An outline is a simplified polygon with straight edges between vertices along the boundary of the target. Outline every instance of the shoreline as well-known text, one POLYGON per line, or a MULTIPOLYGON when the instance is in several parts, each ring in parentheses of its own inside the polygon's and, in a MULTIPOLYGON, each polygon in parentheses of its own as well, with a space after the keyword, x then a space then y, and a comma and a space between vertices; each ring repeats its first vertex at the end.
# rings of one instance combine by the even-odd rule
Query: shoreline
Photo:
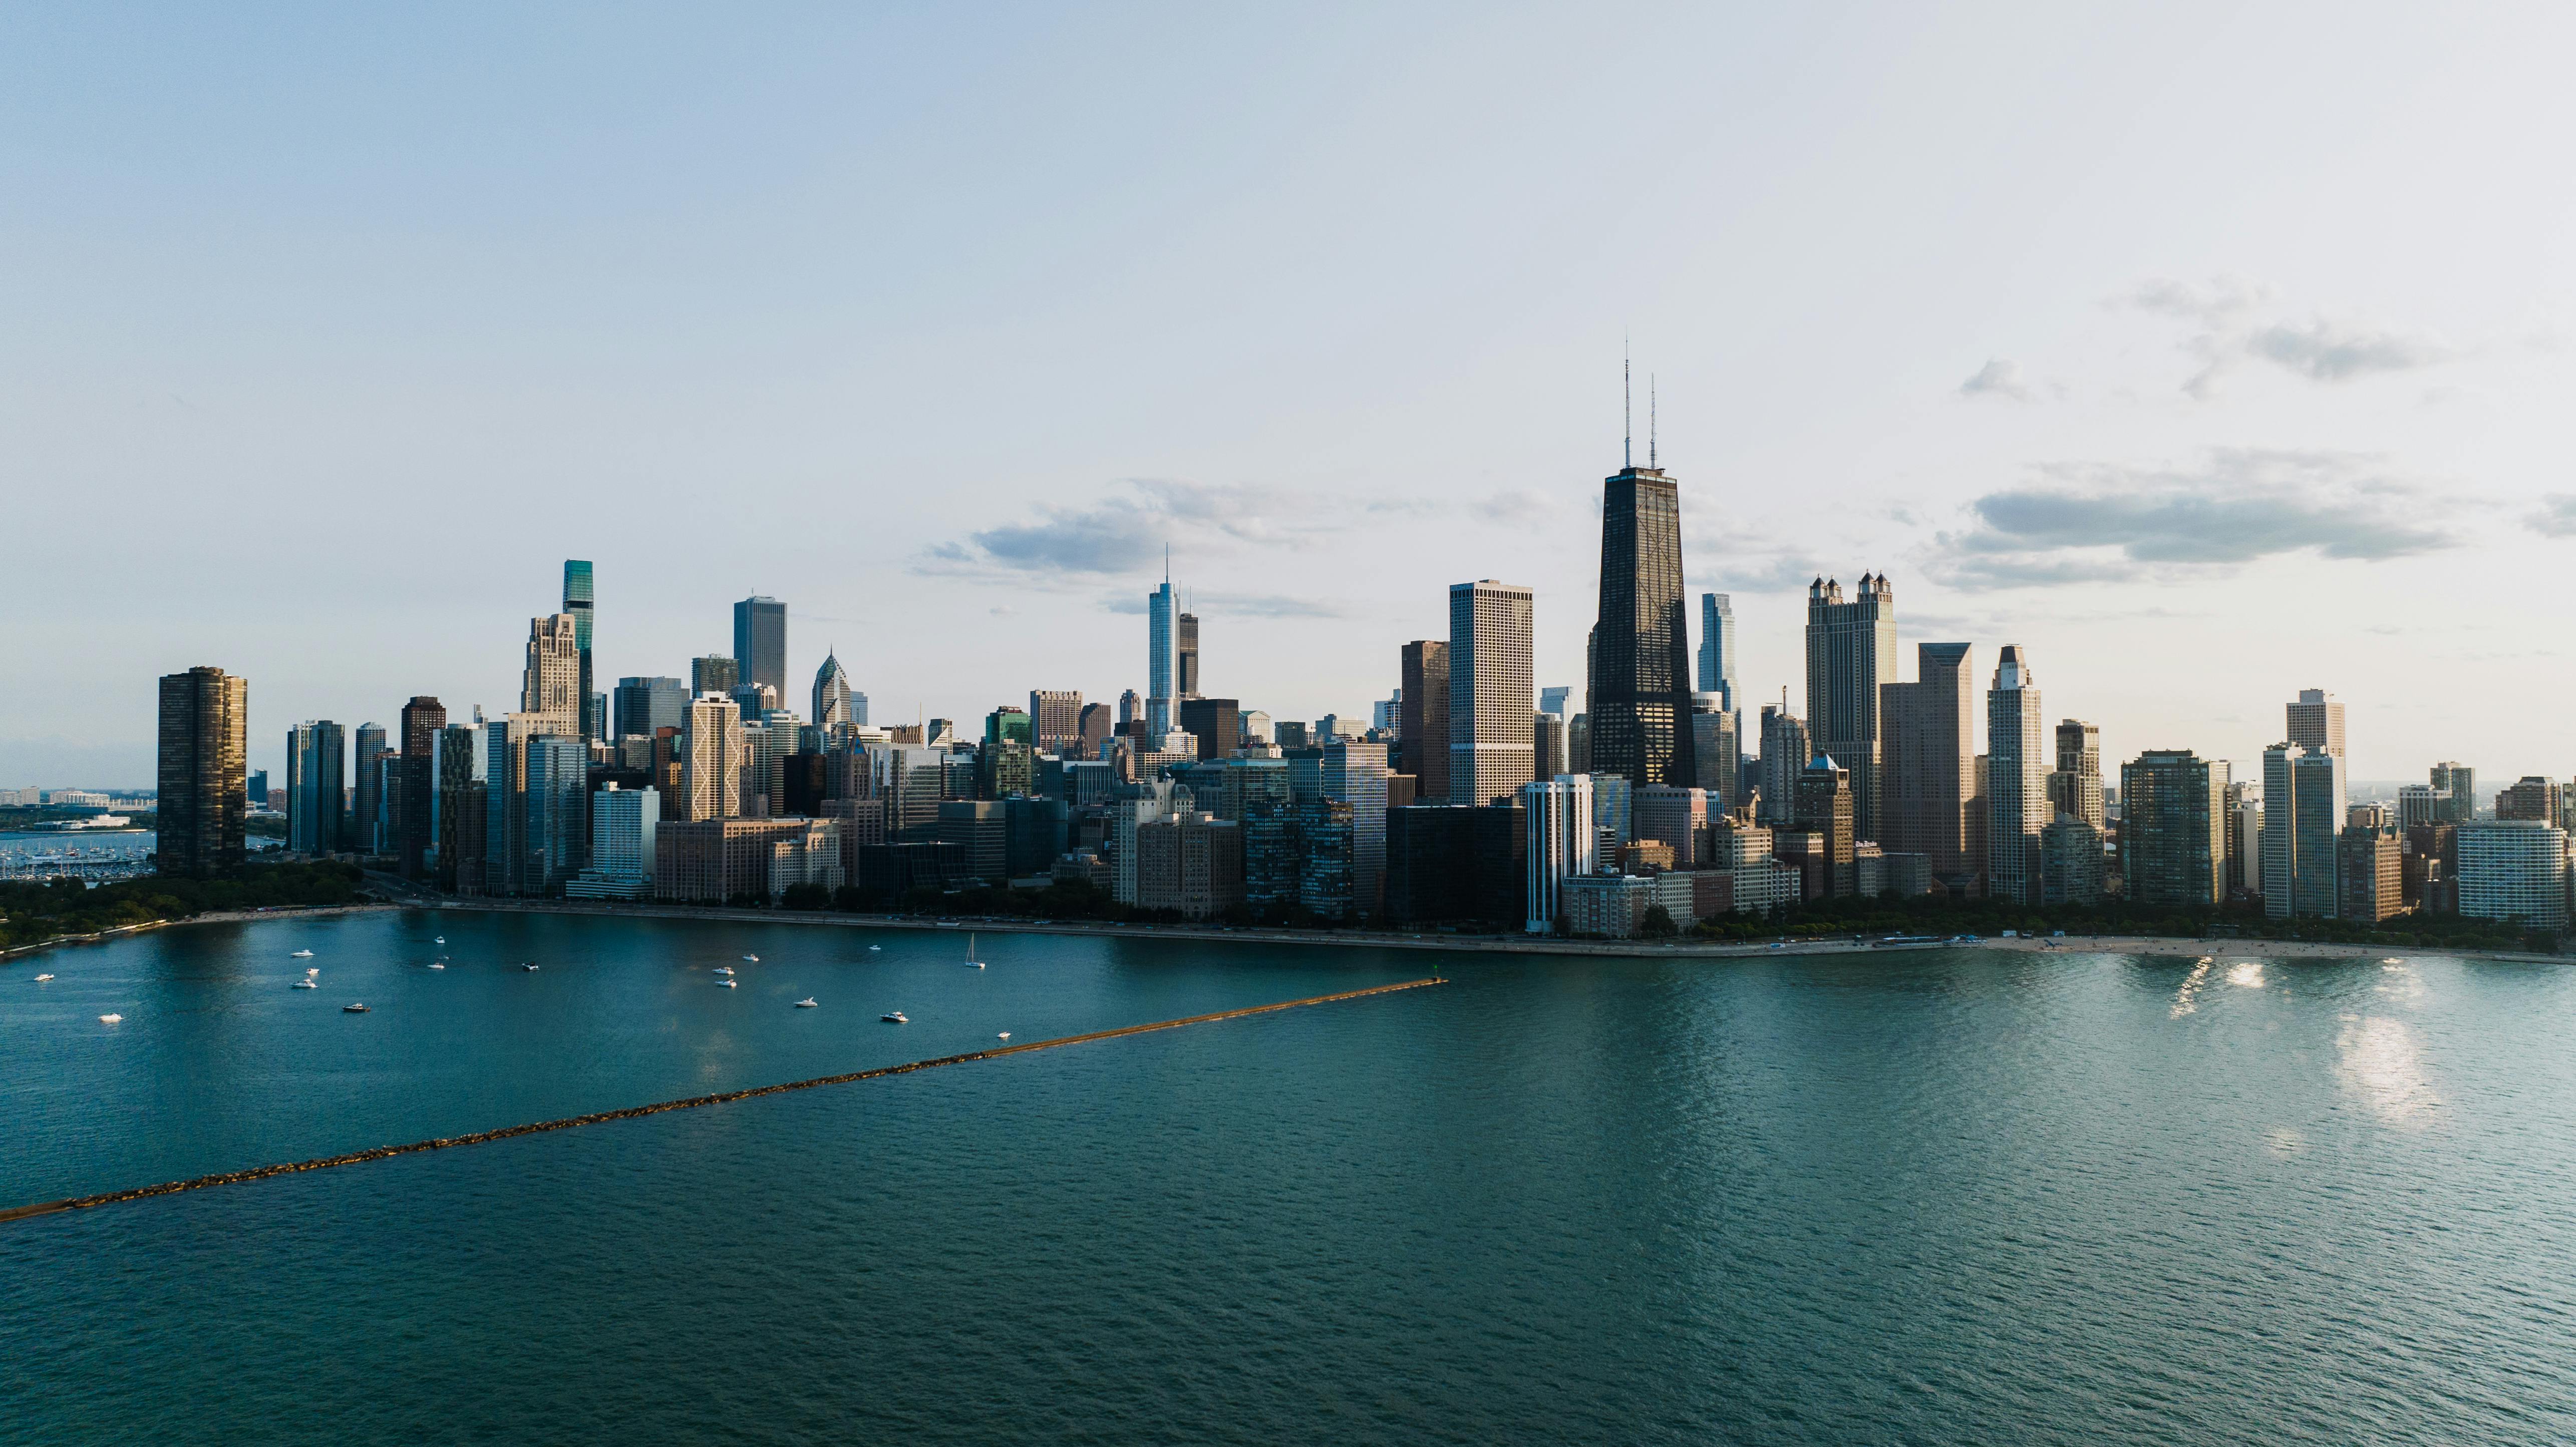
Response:
POLYGON ((684 920, 769 925, 994 933, 1425 950, 1445 952, 1642 959, 1705 959, 1898 953, 1970 948, 2038 954, 2085 953, 2224 955, 2269 959, 2390 958, 2392 950, 2510 963, 2570 964, 2570 956, 2523 952, 2237 938, 2086 935, 2057 938, 1982 938, 1973 945, 1943 941, 1889 945, 1843 938, 1744 943, 1623 941, 1376 931, 1303 931, 1187 925, 1146 925, 1109 922, 899 916, 607 902, 446 898, 211 913, 183 919, 153 921, 0 950, 0 965, 59 947, 107 942, 153 930, 200 924, 235 924, 411 909, 684 920))

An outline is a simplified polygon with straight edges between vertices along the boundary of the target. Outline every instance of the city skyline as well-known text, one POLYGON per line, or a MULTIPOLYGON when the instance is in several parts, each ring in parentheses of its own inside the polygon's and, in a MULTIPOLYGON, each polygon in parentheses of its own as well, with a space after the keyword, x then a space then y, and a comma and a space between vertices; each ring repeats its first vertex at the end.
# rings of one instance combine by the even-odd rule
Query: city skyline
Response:
POLYGON ((2495 579, 2547 579, 2573 547, 2555 246, 2571 207, 2545 156, 2572 105, 2534 71, 2567 17, 2470 18, 2434 37, 2212 11, 2209 26, 2098 15, 2006 28, 1886 10, 1859 51, 1822 17, 1668 14, 1631 111, 1597 115, 1568 83, 1634 46, 1627 26, 1580 22, 1454 54, 1447 29, 1325 20, 1288 46, 1248 46, 1228 19, 1176 36, 1039 19, 1031 50, 972 46, 946 21, 812 20, 766 53, 958 55, 957 88, 864 112, 800 65, 696 69, 675 35, 638 21, 635 40, 720 99, 708 149, 673 158, 666 103, 553 51, 498 58, 432 17, 380 52, 319 34, 293 58, 261 52, 210 16, 175 23, 185 48, 112 65, 91 20, 12 36, 23 73, 0 113, 68 140, 62 165, 0 157, 26 208, 1 366, 35 404, 1 417, 24 548, 1 586, 12 675, 49 681, 0 699, 0 783, 138 786, 152 778, 145 680, 212 660, 252 680, 254 768, 279 769, 282 730, 303 717, 382 723, 413 693, 497 711, 511 680, 487 641, 545 608, 567 553, 597 562, 595 689, 726 650, 725 606, 760 591, 799 609, 786 674, 808 679, 830 640, 881 716, 971 716, 1030 687, 1139 688, 1123 630, 1171 542, 1222 691, 1283 716, 1360 713, 1386 692, 1393 649, 1440 632, 1435 578, 1508 577, 1537 588, 1536 676, 1580 685, 1596 482, 1616 455, 1620 337, 1659 379, 1659 428, 1684 490, 1686 592, 1732 595, 1743 708, 1802 678, 1798 595, 1811 577, 1888 576, 1903 595, 1900 641, 2024 645, 2114 756, 2177 747, 2255 768, 2283 688, 2330 686, 2352 711, 2355 781, 2412 780, 2424 759, 2474 758, 2499 777, 2561 770, 2540 723, 2576 703, 2542 610, 2494 610, 2495 579), (1061 95, 1064 56, 1151 99, 1061 134, 951 95, 1061 95), (1606 252, 1598 227, 1532 208, 1576 180, 1657 210, 1662 224, 1606 252), (507 134, 438 126, 429 100, 500 64, 507 134), (917 222, 1005 198, 1016 221, 960 249, 917 222), (310 87, 321 72, 380 96, 361 117, 310 87), (204 56, 227 56, 274 110, 247 108, 204 56), (2257 617, 2267 630, 2248 666, 2209 667, 2257 617), (42 701, 69 693, 115 722, 91 733, 42 701), (971 437, 975 488, 914 486, 950 467, 971 437), (1055 183, 1076 153, 1107 167, 1107 186, 1055 183), (97 559, 112 555, 137 582, 102 598, 97 559), (520 63, 564 69, 557 86, 512 89, 520 63), (2524 124, 2493 125, 2500 93, 2542 109, 2524 124), (1360 97, 1325 125, 1297 97, 1360 97), (1915 217, 1900 247, 1877 221, 1888 204, 1915 217), (1161 151, 1175 114, 1205 133, 1161 151), (762 507, 706 509, 738 485, 762 507), (1281 178, 1247 191, 1247 156, 1281 178))

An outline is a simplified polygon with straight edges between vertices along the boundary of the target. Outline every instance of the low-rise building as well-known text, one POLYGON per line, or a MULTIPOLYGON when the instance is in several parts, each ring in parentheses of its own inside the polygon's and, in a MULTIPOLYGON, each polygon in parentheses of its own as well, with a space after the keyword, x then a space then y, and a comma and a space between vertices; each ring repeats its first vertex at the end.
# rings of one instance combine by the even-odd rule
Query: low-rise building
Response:
POLYGON ((1569 931, 1578 937, 1633 938, 1640 932, 1648 906, 1656 902, 1653 880, 1633 875, 1589 875, 1564 880, 1562 896, 1569 931))

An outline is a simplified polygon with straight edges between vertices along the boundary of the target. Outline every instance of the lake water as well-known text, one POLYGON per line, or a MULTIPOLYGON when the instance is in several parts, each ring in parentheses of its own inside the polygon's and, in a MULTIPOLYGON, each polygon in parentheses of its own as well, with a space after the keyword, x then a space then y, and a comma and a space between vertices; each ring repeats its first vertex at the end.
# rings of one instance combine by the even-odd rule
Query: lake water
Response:
POLYGON ((0 1225, 0 1441, 708 1441, 2536 1442, 2576 1440, 2576 973, 2427 957, 2295 963, 1972 951, 1684 963, 984 934, 971 972, 960 935, 443 912, 185 928, 0 966, 0 1201, 15 1203, 941 1054, 1444 973, 1427 989, 0 1225))

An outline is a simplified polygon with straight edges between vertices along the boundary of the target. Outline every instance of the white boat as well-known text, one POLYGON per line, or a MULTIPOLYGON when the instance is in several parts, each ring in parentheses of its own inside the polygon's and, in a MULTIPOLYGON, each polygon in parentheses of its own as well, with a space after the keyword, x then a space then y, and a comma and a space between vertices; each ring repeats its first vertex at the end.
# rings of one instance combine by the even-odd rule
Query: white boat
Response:
POLYGON ((368 1013, 368 1007, 362 1003, 351 1003, 342 1007, 344 1013, 368 1013))
POLYGON ((122 1018, 121 1014, 109 1013, 99 1017, 101 1023, 113 1024, 121 1022, 122 1018))
POLYGON ((867 947, 870 952, 881 952, 882 946, 873 944, 867 947))
POLYGON ((431 970, 443 970, 446 966, 442 963, 432 962, 426 967, 431 970))
POLYGON ((746 954, 741 957, 742 961, 757 963, 761 958, 755 954, 746 954))
POLYGON ((445 943, 443 935, 435 938, 434 943, 441 945, 445 943))
POLYGON ((881 1015, 881 1022, 902 1024, 909 1023, 903 1012, 898 1011, 889 1011, 881 1015))
POLYGON ((818 1008, 817 1001, 809 996, 808 998, 795 1002, 796 1008, 818 1008))
POLYGON ((45 982, 53 980, 56 977, 52 974, 49 973, 45 974, 40 974, 34 977, 34 982, 45 982))
POLYGON ((1011 1032, 1006 1031, 999 1032, 997 1038, 1003 1040, 1007 1040, 1011 1038, 1011 1032))
POLYGON ((315 980, 308 978, 294 982, 293 988, 318 989, 318 984, 315 980))
POLYGON ((309 949, 305 949, 292 952, 289 958, 312 958, 314 952, 309 949))
POLYGON ((968 967, 981 970, 985 968, 985 964, 975 959, 974 934, 970 932, 968 949, 964 963, 968 967))
POLYGON ((719 966, 714 968, 713 972, 721 976, 732 976, 736 972, 729 966, 719 966))
POLYGON ((721 979, 716 982, 719 986, 726 988, 738 988, 738 981, 729 978, 721 979))
POLYGON ((308 967, 306 971, 307 978, 317 976, 319 972, 317 967, 308 967))
POLYGON ((529 972, 535 972, 540 968, 537 964, 523 962, 520 968, 524 971, 529 972))

